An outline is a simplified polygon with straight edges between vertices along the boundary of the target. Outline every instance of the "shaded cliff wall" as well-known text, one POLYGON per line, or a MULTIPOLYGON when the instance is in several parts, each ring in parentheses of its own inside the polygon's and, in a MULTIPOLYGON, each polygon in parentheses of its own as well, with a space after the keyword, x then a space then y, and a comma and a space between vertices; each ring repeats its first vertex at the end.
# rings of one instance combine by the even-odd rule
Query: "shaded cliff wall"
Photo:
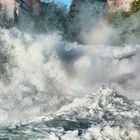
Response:
MULTIPOLYGON (((67 15, 67 9, 65 5, 59 5, 53 2, 49 2, 47 3, 41 2, 41 9, 40 11, 40 7, 36 9, 37 8, 35 8, 33 12, 32 9, 33 11, 32 7, 27 7, 27 5, 29 4, 25 3, 21 4, 21 13, 19 17, 18 18, 18 22, 17 26, 21 29, 25 30, 29 30, 37 32, 42 32, 57 31, 63 33, 66 25, 67 15), (22 7, 25 6, 26 6, 26 7, 22 7)), ((34 7, 39 7, 38 6, 38 3, 37 5, 34 7)))
POLYGON ((73 41, 80 42, 78 43, 83 43, 83 37, 81 37, 81 31, 82 33, 84 29, 85 31, 83 32, 88 32, 90 29, 91 25, 93 26, 97 26, 94 24, 97 24, 99 18, 104 16, 106 12, 107 2, 107 0, 73 0, 71 5, 70 8, 68 22, 67 30, 68 36, 67 38, 73 41))
POLYGON ((91 5, 91 6, 95 4, 93 3, 100 2, 98 3, 102 2, 100 3, 105 2, 107 3, 107 0, 73 0, 71 5, 70 8, 69 14, 72 18, 73 17, 79 12, 81 12, 81 5, 83 5, 87 3, 87 4, 90 3, 91 5))
POLYGON ((40 14, 41 10, 41 8, 42 4, 40 0, 15 0, 19 3, 20 7, 20 14, 21 14, 28 11, 29 12, 30 12, 36 15, 40 14))
POLYGON ((73 17, 77 14, 75 13, 78 13, 78 8, 80 1, 81 0, 73 0, 71 6, 70 7, 69 16, 73 17))

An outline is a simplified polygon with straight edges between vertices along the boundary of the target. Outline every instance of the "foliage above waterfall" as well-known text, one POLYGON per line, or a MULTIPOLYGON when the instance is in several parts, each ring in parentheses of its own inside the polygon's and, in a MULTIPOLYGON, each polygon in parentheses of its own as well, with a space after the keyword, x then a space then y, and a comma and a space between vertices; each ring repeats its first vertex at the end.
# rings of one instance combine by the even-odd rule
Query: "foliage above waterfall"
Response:
POLYGON ((140 0, 134 0, 131 7, 131 11, 132 13, 137 12, 140 10, 140 0))

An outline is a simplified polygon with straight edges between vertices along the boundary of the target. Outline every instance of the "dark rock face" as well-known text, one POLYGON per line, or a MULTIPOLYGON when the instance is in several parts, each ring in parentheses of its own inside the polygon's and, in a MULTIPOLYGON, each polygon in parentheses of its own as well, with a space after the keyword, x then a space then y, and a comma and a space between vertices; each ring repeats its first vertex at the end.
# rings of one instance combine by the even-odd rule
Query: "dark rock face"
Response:
POLYGON ((96 2, 103 2, 107 3, 107 0, 73 0, 71 5, 70 8, 69 14, 72 18, 73 17, 79 12, 80 12, 80 6, 85 3, 90 3, 91 5, 95 3, 96 2))
POLYGON ((79 1, 81 0, 73 0, 71 5, 69 14, 72 18, 78 11, 77 10, 77 8, 79 4, 79 1))
POLYGON ((107 5, 107 1, 105 0, 73 0, 71 5, 70 7, 67 30, 68 36, 67 38, 71 41, 75 42, 75 41, 81 44, 85 44, 85 42, 83 40, 83 32, 87 34, 86 32, 89 32, 92 23, 93 26, 96 25, 97 22, 100 17, 104 17, 106 13, 107 9, 106 11, 107 5))
POLYGON ((39 0, 15 0, 19 3, 20 7, 19 5, 21 12, 26 11, 32 12, 32 13, 36 15, 40 14, 41 10, 41 1, 39 0))

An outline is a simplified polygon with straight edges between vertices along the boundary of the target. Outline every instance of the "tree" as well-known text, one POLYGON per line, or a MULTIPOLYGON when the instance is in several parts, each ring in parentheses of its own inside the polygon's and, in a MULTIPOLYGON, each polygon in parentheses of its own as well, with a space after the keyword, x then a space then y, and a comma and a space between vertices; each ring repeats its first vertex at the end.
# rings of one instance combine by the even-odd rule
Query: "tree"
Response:
POLYGON ((134 13, 139 11, 140 9, 140 0, 134 0, 131 5, 131 12, 134 13))

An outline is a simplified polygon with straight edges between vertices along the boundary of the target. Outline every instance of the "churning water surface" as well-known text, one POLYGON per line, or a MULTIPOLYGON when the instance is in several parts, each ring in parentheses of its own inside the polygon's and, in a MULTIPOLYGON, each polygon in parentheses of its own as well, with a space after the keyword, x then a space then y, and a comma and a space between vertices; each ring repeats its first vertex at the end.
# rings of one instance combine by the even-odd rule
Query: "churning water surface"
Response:
POLYGON ((59 34, 54 33, 45 35, 43 34, 34 35, 31 33, 22 32, 15 28, 9 30, 5 29, 0 29, 0 139, 3 140, 80 140, 99 140, 108 139, 117 140, 126 139, 140 140, 140 113, 139 106, 140 90, 139 86, 140 80, 139 64, 140 56, 140 45, 108 46, 110 45, 82 45, 75 43, 71 43, 63 40, 59 34))

